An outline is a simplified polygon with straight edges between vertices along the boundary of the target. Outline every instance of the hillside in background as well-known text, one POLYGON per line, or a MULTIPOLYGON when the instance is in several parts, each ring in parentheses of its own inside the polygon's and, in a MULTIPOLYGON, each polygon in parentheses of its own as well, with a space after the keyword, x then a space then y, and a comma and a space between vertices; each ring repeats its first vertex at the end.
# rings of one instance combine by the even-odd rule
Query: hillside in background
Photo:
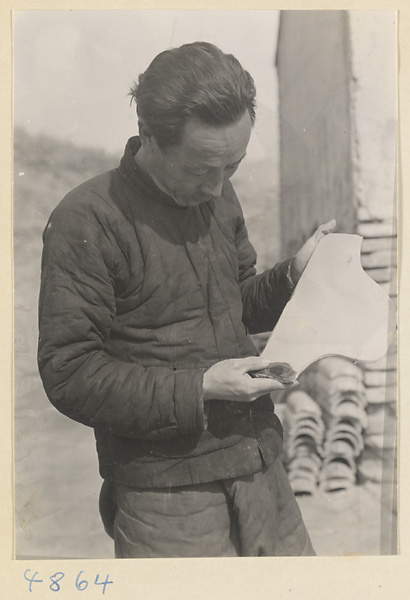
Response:
POLYGON ((37 377, 36 358, 37 332, 37 310, 42 242, 42 232, 52 211, 66 193, 84 181, 117 165, 119 157, 108 156, 101 150, 77 147, 73 144, 42 135, 32 136, 19 127, 15 130, 14 147, 14 275, 16 382, 16 397, 21 388, 26 389, 28 384, 23 377, 37 377))
POLYGON ((15 388, 14 400, 15 414, 14 438, 15 442, 15 468, 16 546, 17 556, 63 556, 68 557, 89 556, 112 557, 111 541, 102 529, 98 512, 98 492, 100 485, 92 431, 71 421, 56 411, 46 399, 37 370, 37 313, 42 245, 42 234, 50 214, 66 193, 84 181, 117 165, 119 157, 108 156, 102 151, 91 148, 83 148, 45 136, 32 136, 20 129, 16 129, 14 143, 14 228, 15 388), (70 501, 74 493, 77 502, 70 501))
POLYGON ((117 165, 119 157, 109 157, 103 151, 89 148, 79 148, 68 142, 61 141, 45 136, 31 136, 22 129, 16 129, 14 141, 14 241, 16 276, 16 302, 23 298, 25 304, 32 290, 31 286, 34 278, 39 275, 35 273, 41 251, 41 235, 51 212, 67 192, 86 180, 117 165))

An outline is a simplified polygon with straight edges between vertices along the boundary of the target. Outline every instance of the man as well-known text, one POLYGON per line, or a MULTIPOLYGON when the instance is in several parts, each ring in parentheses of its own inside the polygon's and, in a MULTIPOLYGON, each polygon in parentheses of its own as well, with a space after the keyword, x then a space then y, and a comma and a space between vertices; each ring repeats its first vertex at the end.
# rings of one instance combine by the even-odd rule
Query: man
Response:
POLYGON ((45 231, 40 300, 39 368, 49 400, 65 415, 95 429, 103 485, 100 506, 106 530, 114 536, 116 557, 308 555, 314 552, 279 458, 283 434, 268 393, 283 386, 271 378, 252 378, 248 373, 268 366, 258 355, 249 334, 273 329, 319 238, 332 229, 333 223, 322 226, 295 257, 257 276, 255 269, 256 255, 248 239, 240 206, 229 179, 244 159, 255 117, 255 91, 252 78, 233 57, 206 43, 193 43, 159 54, 130 93, 137 103, 140 135, 129 140, 119 167, 84 184, 67 195, 53 213, 45 231))

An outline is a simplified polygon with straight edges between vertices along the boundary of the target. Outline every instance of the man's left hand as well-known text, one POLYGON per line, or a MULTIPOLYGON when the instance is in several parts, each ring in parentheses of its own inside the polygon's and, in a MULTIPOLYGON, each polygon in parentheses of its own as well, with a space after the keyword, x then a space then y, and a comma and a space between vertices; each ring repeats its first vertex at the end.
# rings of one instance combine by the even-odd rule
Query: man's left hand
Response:
POLYGON ((333 232, 336 226, 336 221, 334 219, 324 224, 320 225, 316 231, 305 243, 295 256, 292 263, 291 272, 291 278, 294 284, 296 285, 300 278, 316 247, 320 240, 327 234, 333 232))

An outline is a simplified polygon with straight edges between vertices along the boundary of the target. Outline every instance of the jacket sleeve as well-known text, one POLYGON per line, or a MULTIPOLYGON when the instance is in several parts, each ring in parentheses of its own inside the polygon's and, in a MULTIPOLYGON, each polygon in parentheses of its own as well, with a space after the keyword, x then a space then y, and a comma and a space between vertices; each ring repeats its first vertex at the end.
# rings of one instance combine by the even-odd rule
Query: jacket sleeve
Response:
POLYGON ((241 208, 238 202, 238 207, 236 215, 236 230, 235 241, 237 252, 239 268, 239 277, 243 306, 243 321, 249 332, 253 334, 272 330, 277 322, 283 310, 291 295, 293 288, 289 275, 289 270, 292 258, 278 264, 260 274, 255 273, 256 253, 249 239, 241 208))
POLYGON ((188 434, 206 429, 202 398, 202 380, 205 369, 187 369, 175 370, 163 367, 145 368, 137 364, 116 359, 104 353, 104 341, 109 335, 116 309, 114 289, 115 279, 115 256, 113 237, 107 234, 110 226, 108 218, 105 223, 91 208, 78 207, 74 206, 55 210, 44 233, 44 242, 39 310, 39 339, 38 366, 45 390, 51 403, 63 414, 88 426, 103 428, 117 435, 148 439, 171 438, 178 434, 188 434))

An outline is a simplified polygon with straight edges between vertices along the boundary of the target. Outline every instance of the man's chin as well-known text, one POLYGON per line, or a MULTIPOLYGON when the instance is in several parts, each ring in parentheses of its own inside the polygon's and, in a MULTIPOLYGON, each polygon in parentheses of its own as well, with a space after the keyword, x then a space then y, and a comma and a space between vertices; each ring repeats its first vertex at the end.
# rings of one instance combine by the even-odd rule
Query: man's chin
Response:
POLYGON ((203 203, 207 202, 212 199, 212 196, 193 196, 175 197, 174 195, 174 199, 177 204, 182 207, 196 206, 203 203))

